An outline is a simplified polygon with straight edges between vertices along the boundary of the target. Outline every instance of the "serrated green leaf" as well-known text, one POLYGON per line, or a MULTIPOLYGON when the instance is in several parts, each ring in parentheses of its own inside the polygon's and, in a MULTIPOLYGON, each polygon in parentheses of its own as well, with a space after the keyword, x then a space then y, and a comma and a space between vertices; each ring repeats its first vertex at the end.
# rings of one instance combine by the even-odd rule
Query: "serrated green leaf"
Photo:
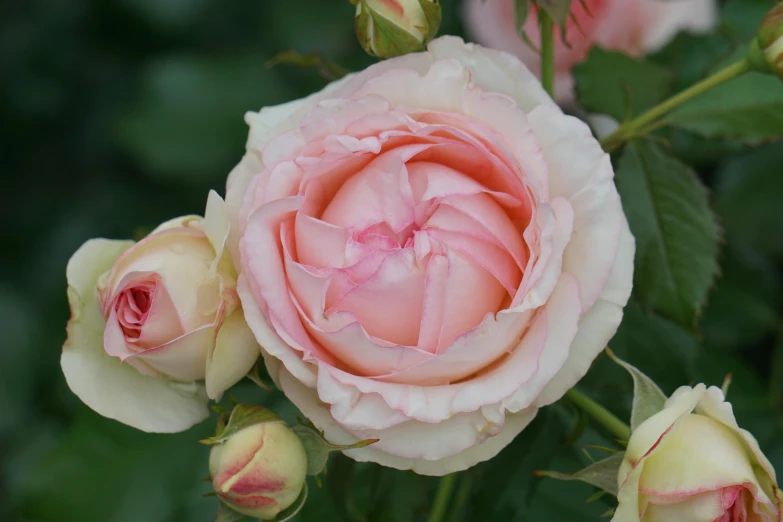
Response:
POLYGON ((620 53, 605 51, 595 46, 585 61, 573 67, 576 94, 580 104, 589 112, 608 114, 619 121, 623 121, 653 106, 663 100, 670 91, 673 79, 669 71, 651 62, 634 59, 620 53))
POLYGON ((768 140, 780 140, 783 135, 783 83, 776 77, 753 72, 722 84, 683 104, 663 119, 661 123, 672 125, 708 138, 731 138, 749 145, 757 145, 768 140))
POLYGON ((718 272, 719 228, 709 205, 707 191, 690 168, 664 152, 657 144, 643 140, 631 140, 617 164, 616 183, 631 230, 636 239, 634 292, 643 305, 675 320, 692 329, 718 272))
POLYGON ((568 474, 551 471, 536 471, 537 476, 543 476, 560 480, 573 481, 580 481, 588 483, 616 496, 618 491, 617 480, 619 469, 624 457, 624 453, 618 453, 607 458, 597 462, 577 472, 568 474))
POLYGON ((226 425, 224 426, 218 425, 218 430, 215 436, 199 441, 203 444, 208 445, 220 444, 236 433, 245 428, 258 424, 268 422, 283 422, 281 418, 274 412, 262 406, 246 404, 239 404, 233 409, 226 425))
POLYGON ((663 410, 667 398, 655 382, 634 366, 620 359, 609 348, 606 351, 610 358, 625 369, 632 376, 634 387, 633 403, 630 424, 631 430, 633 431, 646 420, 656 414, 663 410))

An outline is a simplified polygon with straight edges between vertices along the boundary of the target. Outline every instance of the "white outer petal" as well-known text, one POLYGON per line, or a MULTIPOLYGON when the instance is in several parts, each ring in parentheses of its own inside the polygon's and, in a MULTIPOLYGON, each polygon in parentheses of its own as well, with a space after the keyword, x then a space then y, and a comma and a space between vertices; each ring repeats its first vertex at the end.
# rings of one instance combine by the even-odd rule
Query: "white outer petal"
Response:
POLYGON ((203 386, 193 383, 176 383, 164 378, 142 375, 134 368, 107 354, 103 347, 103 332, 105 324, 98 307, 95 288, 98 277, 109 269, 116 258, 131 246, 134 242, 94 239, 86 242, 72 257, 67 265, 68 294, 73 316, 68 324, 68 339, 63 347, 61 366, 69 387, 86 405, 102 415, 147 432, 173 433, 185 430, 209 416, 203 386))
POLYGON ((550 404, 558 400, 586 374, 593 361, 614 335, 623 317, 623 309, 630 296, 633 276, 633 262, 635 250, 635 242, 626 221, 623 217, 623 228, 621 241, 613 269, 598 300, 581 319, 576 337, 571 345, 569 357, 563 367, 547 385, 534 403, 539 407, 550 404))
POLYGON ((245 321, 242 309, 238 307, 219 327, 214 348, 208 355, 206 363, 206 372, 205 383, 208 396, 218 401, 224 392, 240 380, 252 369, 260 354, 260 349, 252 332, 245 321))
MULTIPOLYGON (((532 408, 515 414, 506 414, 505 423, 499 433, 486 439, 483 443, 474 445, 459 454, 435 460, 400 457, 377 449, 374 445, 357 450, 350 450, 343 453, 358 461, 369 461, 397 469, 412 470, 419 474, 439 476, 462 470, 493 457, 512 441, 535 417, 537 410, 532 408)), ((339 444, 349 444, 361 439, 342 428, 331 416, 327 406, 319 400, 316 391, 305 386, 291 375, 283 366, 279 366, 276 373, 281 388, 289 399, 311 420, 322 430, 329 441, 339 444)), ((443 434, 439 425, 428 425, 412 420, 422 428, 433 427, 430 437, 437 437, 443 434)), ((382 433, 369 435, 384 437, 382 433)))

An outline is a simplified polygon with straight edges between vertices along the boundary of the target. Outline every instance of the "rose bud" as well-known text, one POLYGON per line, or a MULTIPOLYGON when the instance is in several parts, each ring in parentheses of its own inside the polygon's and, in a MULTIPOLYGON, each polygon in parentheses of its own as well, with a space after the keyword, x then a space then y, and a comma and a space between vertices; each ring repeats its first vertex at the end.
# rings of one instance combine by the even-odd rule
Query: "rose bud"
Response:
POLYGON ((619 506, 612 521, 618 522, 657 521, 702 522, 775 522, 781 520, 781 494, 776 485, 775 472, 752 435, 738 426, 730 404, 726 402, 720 389, 700 384, 693 388, 681 387, 666 401, 664 409, 639 425, 633 432, 618 475, 619 506))
POLYGON ((783 79, 783 4, 779 3, 771 9, 763 19, 756 37, 751 44, 749 51, 748 59, 754 68, 760 71, 775 74, 783 79))
POLYGON ((248 372, 258 357, 259 348, 245 322, 236 291, 237 275, 230 256, 224 248, 229 229, 229 221, 220 198, 213 191, 209 198, 205 217, 186 216, 163 223, 140 242, 93 239, 84 244, 72 257, 67 266, 68 294, 72 312, 61 360, 63 371, 70 388, 89 406, 99 413, 145 431, 172 432, 184 430, 207 416, 207 397, 216 398, 248 372))
POLYGON ((307 458, 303 444, 299 438, 283 421, 275 420, 255 424, 237 431, 223 442, 213 446, 210 453, 209 466, 213 487, 220 499, 232 509, 242 514, 264 520, 274 519, 279 513, 295 503, 304 486, 307 470, 307 458))
POLYGON ((390 58, 413 52, 422 50, 438 31, 441 21, 441 8, 437 0, 349 0, 356 5, 355 25, 356 33, 360 43, 367 53, 380 58, 390 58))

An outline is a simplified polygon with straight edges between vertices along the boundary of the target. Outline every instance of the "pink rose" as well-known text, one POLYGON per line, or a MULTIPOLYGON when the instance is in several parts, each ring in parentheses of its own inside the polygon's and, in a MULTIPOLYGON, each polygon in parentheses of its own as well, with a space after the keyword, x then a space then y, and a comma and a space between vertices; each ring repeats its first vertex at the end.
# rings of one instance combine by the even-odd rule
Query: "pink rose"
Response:
MULTIPOLYGON (((567 28, 567 46, 558 35, 555 41, 556 80, 555 84, 556 98, 561 103, 573 103, 573 79, 569 71, 574 65, 583 61, 592 47, 597 45, 605 49, 619 51, 636 57, 659 49, 674 37, 678 31, 687 30, 702 32, 710 30, 716 22, 716 0, 573 0, 570 19, 567 28)), ((518 57, 538 75, 540 68, 540 58, 538 53, 527 45, 518 35, 514 20, 513 0, 466 0, 464 18, 468 34, 480 44, 512 53, 518 57)), ((525 26, 525 32, 537 47, 541 41, 536 11, 532 10, 525 26)))
POLYGON ((99 413, 145 431, 171 432, 184 430, 208 416, 207 397, 216 398, 248 372, 258 358, 259 348, 245 322, 236 291, 236 270, 224 247, 228 234, 229 221, 222 200, 213 191, 210 195, 205 218, 187 215, 164 223, 139 242, 93 239, 87 242, 73 255, 67 266, 68 292, 72 315, 68 325, 68 338, 63 348, 61 365, 69 386, 85 403, 99 413))
POLYGON ((374 446, 345 452, 354 458, 435 476, 463 469, 494 456, 533 419, 538 408, 558 399, 581 378, 615 332, 631 289, 634 246, 614 184, 610 160, 582 121, 562 114, 530 71, 511 55, 444 37, 433 41, 425 52, 384 61, 336 83, 311 97, 248 114, 250 129, 246 155, 228 178, 227 204, 237 224, 229 245, 242 259, 238 287, 248 323, 260 343, 269 372, 288 397, 334 443, 344 444, 370 438, 381 439, 374 446))

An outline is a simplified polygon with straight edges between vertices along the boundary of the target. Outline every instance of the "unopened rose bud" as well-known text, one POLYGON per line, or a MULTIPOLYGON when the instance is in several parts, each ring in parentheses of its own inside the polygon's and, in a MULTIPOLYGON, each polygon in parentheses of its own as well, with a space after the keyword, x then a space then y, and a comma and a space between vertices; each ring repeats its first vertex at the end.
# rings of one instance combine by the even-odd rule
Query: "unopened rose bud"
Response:
POLYGON ((783 3, 779 3, 771 9, 763 19, 756 37, 751 44, 749 51, 748 58, 755 70, 771 73, 783 78, 783 3))
POLYGON ((356 5, 355 26, 357 36, 362 46, 369 54, 382 58, 389 58, 421 50, 437 34, 441 21, 441 8, 437 0, 350 0, 356 5))
POLYGON ((264 520, 272 520, 281 512, 296 502, 305 484, 307 469, 307 458, 303 444, 300 439, 283 421, 273 420, 252 425, 239 430, 220 443, 212 446, 209 462, 209 467, 214 490, 223 502, 238 513, 264 520))
POLYGON ((680 388, 666 402, 663 410, 644 421, 632 432, 618 476, 619 505, 612 522, 642 522, 665 521, 692 522, 706 521, 725 522, 761 522, 781 520, 783 498, 776 484, 775 472, 752 435, 738 426, 730 406, 720 389, 701 385, 680 388))

